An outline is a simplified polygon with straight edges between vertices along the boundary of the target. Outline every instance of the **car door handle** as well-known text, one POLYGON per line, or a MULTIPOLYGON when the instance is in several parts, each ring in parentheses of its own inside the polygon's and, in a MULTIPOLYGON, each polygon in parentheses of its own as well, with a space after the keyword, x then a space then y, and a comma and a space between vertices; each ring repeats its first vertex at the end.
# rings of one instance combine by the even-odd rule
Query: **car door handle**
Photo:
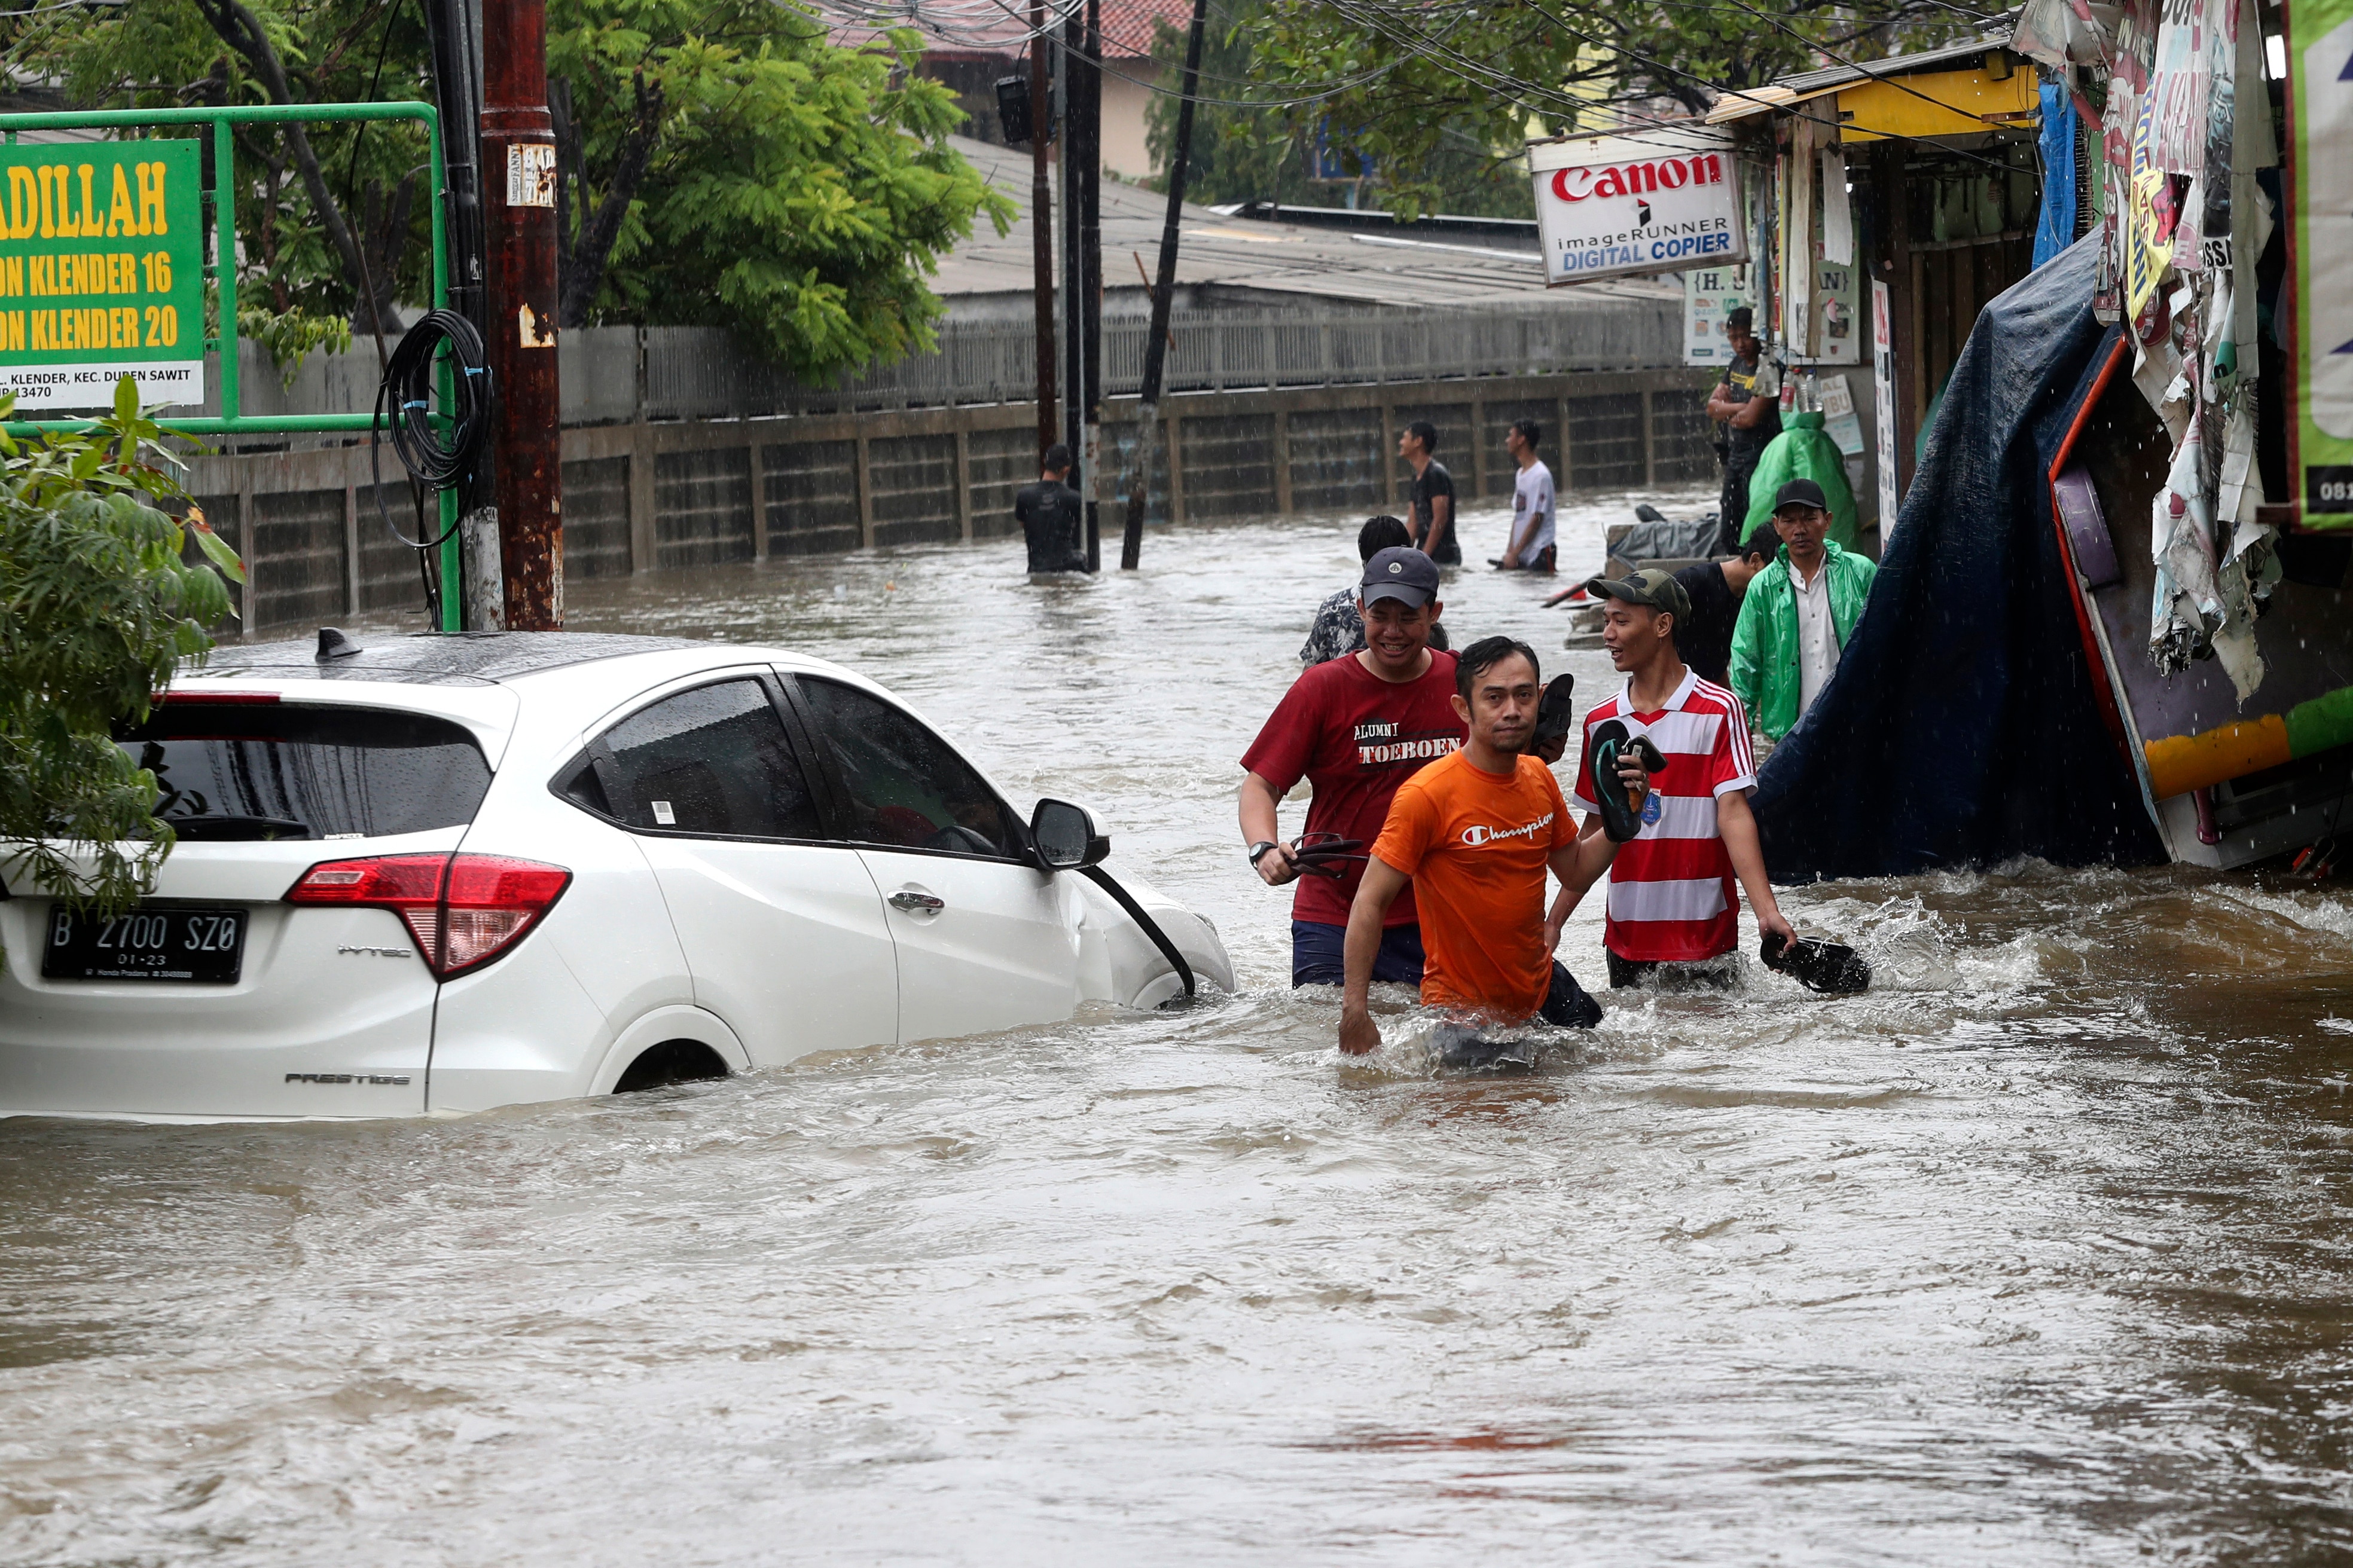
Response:
POLYGON ((910 890, 901 890, 889 896, 888 901, 896 908, 913 913, 937 913, 945 908, 944 900, 932 894, 910 890))

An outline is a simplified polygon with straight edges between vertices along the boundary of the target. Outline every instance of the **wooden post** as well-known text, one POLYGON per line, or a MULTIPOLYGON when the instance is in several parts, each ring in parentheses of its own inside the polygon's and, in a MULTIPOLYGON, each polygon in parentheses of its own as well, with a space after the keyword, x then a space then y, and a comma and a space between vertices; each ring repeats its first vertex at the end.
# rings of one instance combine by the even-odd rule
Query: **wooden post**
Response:
POLYGON ((956 511, 962 541, 969 544, 974 539, 974 521, 968 432, 961 426, 955 433, 954 439, 956 499, 956 511))
POLYGON ((254 462, 249 456, 240 467, 236 494, 237 518, 237 544, 247 577, 240 606, 239 637, 248 635, 258 626, 259 596, 269 569, 261 563, 252 481, 254 462))
POLYGON ((658 531, 656 514, 657 501, 655 442, 652 427, 641 421, 633 428, 629 465, 628 513, 632 574, 651 571, 656 564, 658 531))
MULTIPOLYGON (((1205 26, 1207 0, 1194 0, 1170 170, 1166 215, 1157 260, 1157 279, 1152 290, 1133 470, 1125 510, 1121 566, 1131 571, 1139 565, 1162 382, 1177 258, 1182 203, 1187 179, 1199 66, 1205 26)), ((1096 564, 1091 532, 1090 568, 1096 564)), ((1287 490, 1287 477, 1278 483, 1287 490)))
POLYGON ((490 176, 485 182, 487 359, 494 384, 490 436, 504 586, 504 625, 511 630, 556 630, 563 624, 560 416, 557 363, 557 264, 555 143, 546 92, 545 0, 482 0, 483 98, 480 142, 490 176))
POLYGON ((765 446, 754 439, 747 445, 747 460, 749 464, 754 561, 761 563, 768 559, 768 542, 765 512, 765 446))
POLYGON ((1384 503, 1388 512, 1395 513, 1398 505, 1396 450, 1395 412, 1393 405, 1385 396, 1380 403, 1381 425, 1380 450, 1377 458, 1378 468, 1383 477, 1384 503))
POLYGON ((1655 490, 1657 486, 1656 437, 1653 404, 1654 389, 1646 387, 1641 393, 1641 414, 1643 434, 1643 454, 1646 488, 1655 490))
POLYGON ((1471 406, 1471 434, 1473 451, 1472 495, 1478 500, 1487 497, 1489 467, 1483 399, 1474 398, 1471 406))
POLYGON ((861 434, 856 437, 854 463, 862 548, 872 549, 875 543, 875 531, 872 481, 869 468, 870 460, 869 438, 861 434))
POLYGON ((355 483, 348 483, 344 488, 344 545, 345 551, 347 614, 357 615, 362 610, 362 578, 359 526, 355 483))
POLYGON ((1173 412, 1166 416, 1166 437, 1168 458, 1169 520, 1172 525, 1184 522, 1187 518, 1184 488, 1184 469, 1180 439, 1181 417, 1173 412))
POLYGON ((1290 444, 1290 413, 1286 408, 1276 413, 1273 437, 1273 459, 1277 512, 1287 518, 1293 511, 1293 487, 1290 444))
POLYGON ((1050 82, 1043 0, 1032 0, 1029 9, 1030 32, 1029 66, 1032 168, 1031 205, 1033 284, 1036 349, 1036 409, 1039 460, 1057 439, 1052 200, 1049 172, 1053 99, 1050 82))
POLYGON ((1567 413, 1567 399, 1560 395, 1554 398, 1554 418, 1553 456, 1548 459, 1553 468, 1556 494, 1565 494, 1573 488, 1571 470, 1571 445, 1567 413))

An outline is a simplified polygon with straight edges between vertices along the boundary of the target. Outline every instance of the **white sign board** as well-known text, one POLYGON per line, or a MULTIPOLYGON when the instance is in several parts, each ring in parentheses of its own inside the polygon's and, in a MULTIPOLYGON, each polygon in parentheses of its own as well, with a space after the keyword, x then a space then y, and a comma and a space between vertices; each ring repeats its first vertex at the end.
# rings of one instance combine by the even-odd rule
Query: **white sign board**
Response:
POLYGON ((1818 377, 1817 385, 1825 419, 1824 429, 1843 454, 1849 457, 1859 457, 1864 450, 1862 434, 1847 378, 1842 374, 1833 374, 1818 377))
POLYGON ((117 381, 127 375, 136 382, 142 405, 201 405, 205 395, 205 362, 199 359, 154 362, 118 362, 86 364, 38 364, 0 367, 0 393, 15 393, 19 415, 106 408, 112 406, 117 381))
POLYGON ((1751 268, 1745 263, 1731 266, 1691 268, 1684 271, 1684 363, 1697 365, 1728 363, 1735 356, 1724 332, 1724 318, 1733 308, 1744 306, 1753 309, 1758 304, 1753 290, 1751 268))
POLYGON ((1870 284, 1874 374, 1878 518, 1883 542, 1892 533, 1898 517, 1897 475, 1896 384, 1892 337, 1890 291, 1886 283, 1874 279, 1870 284))
POLYGON ((1748 260, 1747 238, 1740 219, 1737 171, 1728 137, 1680 128, 1625 136, 1562 139, 1530 144, 1529 155, 1548 287, 1604 278, 1682 271, 1696 267, 1748 260))
POLYGON ((1810 323, 1811 342, 1799 342, 1794 333, 1786 352, 1791 364, 1858 364, 1862 363, 1860 306, 1855 291, 1863 279, 1860 268, 1831 263, 1820 258, 1817 243, 1810 323))

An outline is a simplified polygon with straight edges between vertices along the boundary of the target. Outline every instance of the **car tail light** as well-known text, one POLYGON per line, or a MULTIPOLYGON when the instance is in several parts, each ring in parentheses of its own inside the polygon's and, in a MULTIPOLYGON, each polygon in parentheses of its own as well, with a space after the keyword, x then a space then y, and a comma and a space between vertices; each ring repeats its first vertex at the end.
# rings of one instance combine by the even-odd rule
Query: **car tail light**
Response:
POLYGON ((508 857, 460 853, 373 857, 325 862, 311 867, 284 896, 290 903, 385 908, 395 911, 406 924, 436 977, 446 980, 491 962, 524 934, 559 898, 573 876, 566 868, 508 857))

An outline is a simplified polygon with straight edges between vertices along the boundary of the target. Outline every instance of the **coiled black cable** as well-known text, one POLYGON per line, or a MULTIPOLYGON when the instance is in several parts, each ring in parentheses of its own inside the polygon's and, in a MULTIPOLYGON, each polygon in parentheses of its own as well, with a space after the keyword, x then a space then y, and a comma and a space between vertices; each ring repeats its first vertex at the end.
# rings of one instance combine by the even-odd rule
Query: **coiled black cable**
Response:
MULTIPOLYGON (((407 538, 393 524, 384 500, 379 464, 380 427, 389 427, 392 444, 412 480, 424 491, 438 492, 459 486, 471 477, 489 426, 493 389, 483 341, 470 320, 449 310, 433 310, 413 325, 391 352, 371 419, 371 468, 379 510, 388 530, 404 544, 421 551, 432 551, 457 531, 457 521, 431 540, 407 538), (445 443, 429 418, 437 349, 446 342, 453 371, 448 436, 445 443)), ((424 531, 421 492, 417 498, 420 536, 424 531)))

